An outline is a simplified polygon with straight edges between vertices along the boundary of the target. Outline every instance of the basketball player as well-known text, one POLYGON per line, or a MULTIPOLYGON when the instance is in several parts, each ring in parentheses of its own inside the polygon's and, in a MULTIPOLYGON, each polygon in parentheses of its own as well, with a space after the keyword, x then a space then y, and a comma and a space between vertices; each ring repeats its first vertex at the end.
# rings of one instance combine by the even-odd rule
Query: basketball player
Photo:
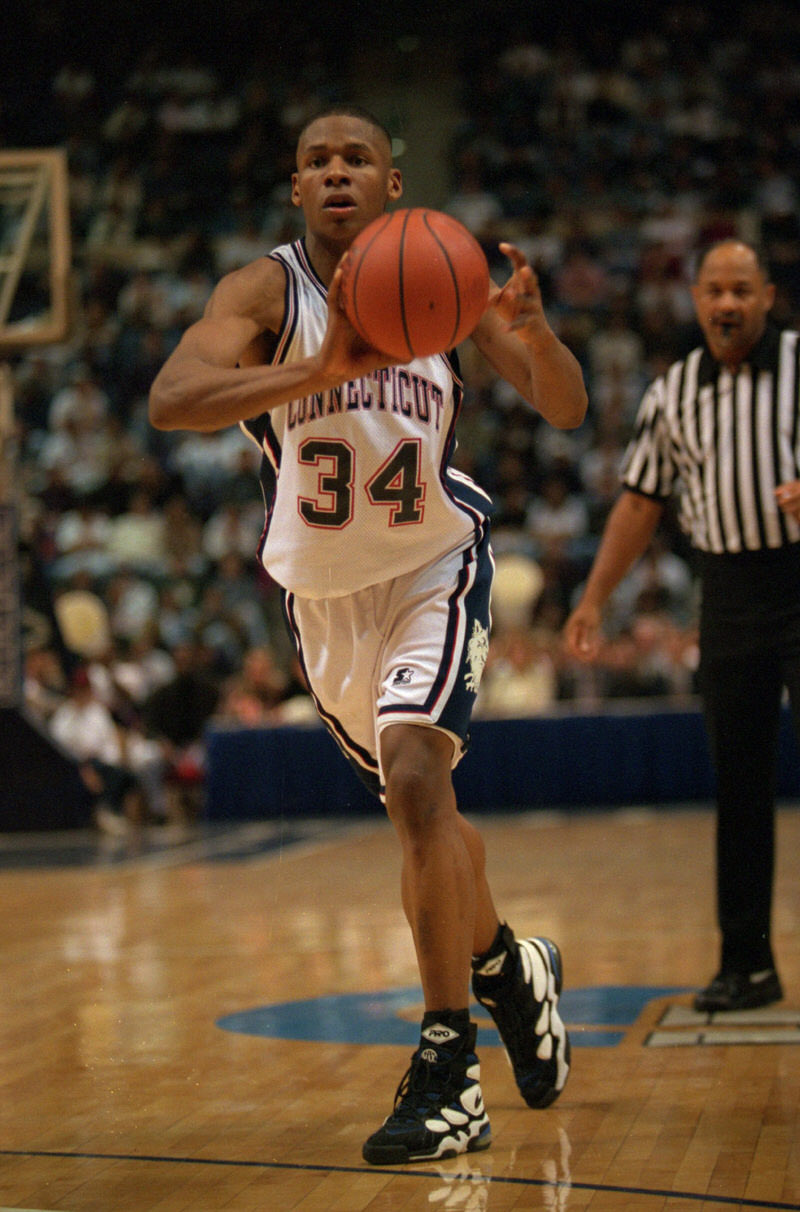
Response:
MULTIPOLYGON (((374 117, 356 107, 338 106, 312 119, 300 133, 291 199, 304 215, 306 236, 223 278, 214 291, 203 318, 189 328, 152 385, 149 416, 157 428, 212 431, 238 422, 261 449, 266 522, 258 555, 283 590, 286 615, 317 710, 347 757, 384 802, 402 847, 402 902, 412 930, 425 1000, 420 1042, 388 1119, 364 1144, 364 1158, 374 1164, 405 1163, 486 1148, 490 1140, 469 1013, 469 982, 498 1025, 524 1099, 534 1108, 549 1105, 563 1089, 569 1066, 569 1042, 557 1008, 562 979, 560 952, 548 939, 517 940, 496 912, 486 878, 484 842, 457 810, 450 773, 466 747, 470 715, 487 653, 492 562, 488 536, 489 499, 467 476, 448 468, 462 388, 454 351, 398 366, 359 339, 340 309, 341 258, 359 232, 402 195, 401 174, 392 162, 390 137, 374 117)), ((502 245, 514 269, 502 291, 495 286, 473 339, 489 361, 543 416, 560 429, 580 425, 587 403, 579 365, 546 323, 535 276, 518 249, 502 245)))

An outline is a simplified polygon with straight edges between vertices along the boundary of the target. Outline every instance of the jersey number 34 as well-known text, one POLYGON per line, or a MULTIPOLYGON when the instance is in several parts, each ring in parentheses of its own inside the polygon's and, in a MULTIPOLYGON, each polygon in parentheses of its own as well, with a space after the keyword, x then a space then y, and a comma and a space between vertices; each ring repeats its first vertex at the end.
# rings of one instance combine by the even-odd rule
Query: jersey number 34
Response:
MULTIPOLYGON (((305 523, 311 527, 344 528, 352 521, 358 473, 356 451, 349 443, 339 439, 309 438, 300 445, 298 455, 300 464, 317 469, 317 484, 315 497, 298 497, 298 510, 305 523)), ((394 450, 362 485, 371 506, 388 508, 388 526, 394 526, 422 523, 426 488, 420 477, 421 443, 420 439, 407 439, 398 443, 394 450)))

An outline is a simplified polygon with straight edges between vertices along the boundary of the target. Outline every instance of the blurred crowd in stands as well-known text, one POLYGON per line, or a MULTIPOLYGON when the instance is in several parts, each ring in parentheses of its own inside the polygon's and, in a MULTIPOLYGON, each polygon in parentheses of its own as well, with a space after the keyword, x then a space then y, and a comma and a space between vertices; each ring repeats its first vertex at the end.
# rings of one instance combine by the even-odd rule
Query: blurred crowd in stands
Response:
MULTIPOLYGON (((211 717, 251 725, 311 718, 314 712, 285 636, 277 589, 256 565, 254 551, 264 522, 255 449, 235 428, 208 435, 157 433, 147 423, 147 393, 154 375, 221 275, 300 233, 288 189, 298 128, 323 103, 351 97, 341 71, 329 77, 312 41, 302 62, 231 72, 175 45, 150 46, 113 80, 76 56, 51 71, 42 105, 29 106, 18 92, 0 107, 0 133, 6 146, 65 146, 69 156, 77 320, 67 343, 13 355, 26 633, 26 702, 46 721, 87 695, 107 713, 123 743, 80 758, 134 773, 147 813, 164 817, 168 787, 202 779, 202 732, 211 717)), ((800 74, 796 71, 800 18, 789 5, 742 5, 737 22, 717 30, 705 5, 667 4, 652 8, 640 31, 575 30, 541 41, 532 33, 499 39, 477 29, 461 50, 461 119, 451 147, 452 191, 443 206, 477 234, 499 281, 508 270, 496 247, 502 238, 519 243, 537 269, 550 321, 582 362, 590 398, 589 418, 574 434, 549 429, 465 345, 462 354, 467 385, 457 458, 494 497, 498 571, 495 629, 477 713, 518 715, 650 695, 681 702, 693 693, 696 656, 694 583, 685 545, 673 520, 611 603, 606 651, 596 668, 577 668, 565 658, 558 635, 618 489, 618 469, 645 384, 697 342, 689 289, 698 249, 729 234, 763 243, 777 287, 776 319, 795 326, 800 318, 800 74)), ((120 809, 132 789, 124 779, 102 793, 120 809)))

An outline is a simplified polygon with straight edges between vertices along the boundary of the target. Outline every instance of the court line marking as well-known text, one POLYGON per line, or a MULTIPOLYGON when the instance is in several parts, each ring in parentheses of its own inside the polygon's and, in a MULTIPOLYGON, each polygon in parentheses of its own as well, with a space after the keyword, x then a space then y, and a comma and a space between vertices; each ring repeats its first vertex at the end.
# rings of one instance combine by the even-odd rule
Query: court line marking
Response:
POLYGON ((685 1027, 692 1026, 705 1027, 709 1025, 744 1026, 792 1026, 800 1028, 800 1010, 770 1006, 747 1010, 719 1012, 714 1013, 698 1012, 687 1006, 671 1005, 665 1011, 658 1025, 665 1027, 685 1027))
MULTIPOLYGON (((113 1154, 48 1150, 0 1149, 0 1157, 32 1157, 56 1159, 137 1161, 162 1164, 220 1166, 297 1172, 359 1174, 381 1174, 391 1176, 425 1178, 442 1182, 441 1170, 378 1167, 374 1166, 352 1166, 271 1162, 266 1161, 181 1157, 135 1154, 113 1154)), ((558 1190, 577 1190, 664 1199, 679 1199, 701 1203, 729 1205, 733 1207, 775 1210, 779 1212, 800 1212, 800 1204, 770 1201, 676 1190, 596 1184, 570 1180, 563 1181, 511 1176, 471 1174, 463 1176, 463 1180, 490 1185, 508 1185, 558 1190)), ((459 1177, 454 1171, 453 1178, 459 1177)))
POLYGON ((717 1029, 652 1031, 645 1040, 645 1045, 654 1048, 665 1048, 683 1046, 737 1046, 776 1045, 781 1046, 800 1045, 800 1031, 783 1029, 767 1030, 757 1030, 752 1028, 738 1031, 732 1028, 722 1028, 717 1029))
POLYGON ((673 1005, 668 1007, 644 1042, 649 1047, 767 1045, 800 1045, 800 1011, 794 1009, 767 1007, 744 1011, 733 1011, 713 1013, 698 1012, 687 1006, 673 1005))

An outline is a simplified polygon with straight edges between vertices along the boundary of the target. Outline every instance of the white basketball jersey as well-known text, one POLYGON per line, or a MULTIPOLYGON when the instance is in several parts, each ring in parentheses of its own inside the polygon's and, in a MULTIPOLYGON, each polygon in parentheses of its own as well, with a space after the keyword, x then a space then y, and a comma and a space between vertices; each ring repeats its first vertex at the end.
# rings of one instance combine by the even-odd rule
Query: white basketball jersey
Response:
MULTIPOLYGON (((421 567, 445 553, 465 547, 483 527, 491 500, 469 477, 447 466, 455 444, 455 427, 463 388, 452 360, 443 354, 373 373, 329 391, 291 401, 241 425, 262 451, 261 479, 266 509, 266 523, 258 553, 266 569, 280 585, 301 597, 316 599, 343 596, 421 567)), ((311 265, 303 240, 275 249, 271 256, 282 264, 287 275, 285 316, 273 362, 290 362, 312 355, 321 345, 327 325, 327 291, 311 265)))

